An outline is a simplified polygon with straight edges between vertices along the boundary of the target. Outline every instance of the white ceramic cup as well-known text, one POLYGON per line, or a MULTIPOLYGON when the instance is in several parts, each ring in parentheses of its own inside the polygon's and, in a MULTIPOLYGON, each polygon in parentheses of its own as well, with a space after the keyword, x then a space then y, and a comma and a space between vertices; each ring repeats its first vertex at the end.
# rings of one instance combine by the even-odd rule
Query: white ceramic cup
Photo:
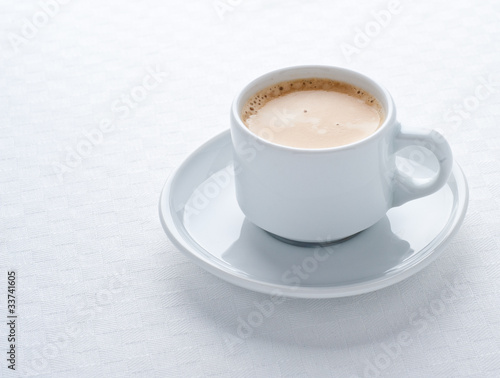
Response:
MULTIPOLYGON (((344 239, 370 227, 382 218, 390 208, 437 191, 446 183, 452 169, 453 159, 451 150, 445 139, 435 131, 423 129, 403 130, 397 120, 394 102, 388 91, 371 79, 359 73, 347 69, 328 66, 299 66, 277 70, 264 75, 249 83, 236 97, 231 107, 231 132, 234 159, 236 196, 240 207, 247 219, 259 227, 273 234, 291 241, 321 243, 344 239), (290 80, 313 77, 330 79, 348 83, 367 91, 376 97, 383 107, 385 115, 384 123, 372 135, 354 143, 337 147, 317 149, 297 148, 275 144, 253 133, 246 127, 241 118, 241 111, 247 100, 258 91, 277 83, 290 80), (418 180, 399 171, 395 162, 395 152, 407 146, 421 146, 432 152, 439 162, 438 174, 426 180, 418 180)), ((278 132, 270 126, 269 133, 278 132)))

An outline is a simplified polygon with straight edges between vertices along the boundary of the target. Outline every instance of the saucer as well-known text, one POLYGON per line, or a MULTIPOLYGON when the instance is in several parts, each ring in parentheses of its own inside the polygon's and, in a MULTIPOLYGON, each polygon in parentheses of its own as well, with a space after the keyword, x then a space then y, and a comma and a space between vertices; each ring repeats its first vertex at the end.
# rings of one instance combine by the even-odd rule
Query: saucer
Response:
POLYGON ((178 249, 207 271, 231 283, 251 290, 274 295, 305 298, 329 298, 349 296, 374 291, 396 283, 409 277, 427 266, 441 254, 446 244, 462 224, 468 204, 468 185, 461 169, 456 162, 446 185, 434 194, 407 203, 399 207, 390 209, 384 218, 368 229, 343 242, 327 246, 306 247, 282 242, 246 220, 237 203, 235 196, 230 132, 225 131, 207 142, 190 155, 167 181, 162 191, 159 204, 160 219, 164 230, 178 249))

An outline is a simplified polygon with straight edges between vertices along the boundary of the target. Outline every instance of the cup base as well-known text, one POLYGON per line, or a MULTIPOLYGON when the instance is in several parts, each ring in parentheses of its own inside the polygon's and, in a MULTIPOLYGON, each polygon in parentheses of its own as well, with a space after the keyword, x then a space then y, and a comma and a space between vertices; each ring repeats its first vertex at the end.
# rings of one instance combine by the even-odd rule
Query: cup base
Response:
POLYGON ((276 239, 282 242, 295 246, 309 248, 321 247, 325 247, 333 245, 342 243, 356 236, 363 231, 358 232, 352 235, 348 236, 344 238, 328 241, 322 242, 307 242, 294 240, 282 237, 265 230, 264 231, 276 239))

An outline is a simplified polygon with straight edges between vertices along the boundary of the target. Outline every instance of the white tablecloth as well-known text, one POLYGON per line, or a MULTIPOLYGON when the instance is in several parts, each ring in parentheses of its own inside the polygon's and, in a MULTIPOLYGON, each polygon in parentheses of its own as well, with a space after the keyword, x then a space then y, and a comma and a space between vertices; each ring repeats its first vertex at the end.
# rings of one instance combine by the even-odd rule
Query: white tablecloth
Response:
POLYGON ((0 376, 81 377, 286 377, 500 377, 500 75, 500 3, 494 0, 420 1, 252 1, 248 0, 144 1, 140 2, 116 1, 39 0, 35 1, 2 1, 0 12, 0 376), (159 193, 166 178, 197 146, 228 127, 228 108, 237 91, 251 79, 276 68, 300 64, 323 64, 345 66, 374 77, 389 89, 398 105, 400 121, 409 127, 437 127, 449 140, 470 184, 470 206, 463 226, 440 257, 431 266, 403 282, 370 294, 331 300, 286 300, 245 339, 237 328, 268 296, 233 286, 200 269, 176 249, 163 232, 156 213, 159 193), (8 369, 7 272, 16 271, 16 371, 8 369))

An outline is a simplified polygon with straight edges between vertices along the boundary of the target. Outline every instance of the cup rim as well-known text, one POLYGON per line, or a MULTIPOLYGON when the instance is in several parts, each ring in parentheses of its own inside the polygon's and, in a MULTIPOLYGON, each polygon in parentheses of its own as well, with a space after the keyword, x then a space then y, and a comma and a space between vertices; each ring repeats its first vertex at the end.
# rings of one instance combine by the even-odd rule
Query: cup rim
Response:
MULTIPOLYGON (((301 65, 286 67, 268 72, 256 78, 244 86, 238 93, 233 101, 231 108, 232 116, 239 128, 249 136, 257 140, 261 143, 279 149, 292 152, 309 153, 315 154, 327 152, 338 151, 356 148, 370 142, 381 135, 389 125, 395 122, 395 107, 393 99, 387 89, 369 77, 357 71, 337 66, 321 65, 301 65), (376 131, 365 138, 349 144, 338 146, 322 148, 305 148, 289 146, 276 143, 263 138, 249 130, 241 118, 240 109, 241 97, 248 92, 250 88, 263 81, 268 80, 274 75, 278 74, 284 71, 290 71, 311 70, 314 69, 334 70, 346 75, 354 75, 376 88, 383 96, 385 101, 381 101, 380 97, 373 95, 383 104, 384 102, 388 105, 384 108, 385 114, 385 118, 382 124, 378 127, 376 131)), ((343 82, 351 84, 347 79, 343 82)), ((313 76, 307 77, 303 76, 304 80, 313 76)), ((320 75, 314 77, 322 78, 320 75)), ((342 79, 337 80, 342 82, 342 79)))

